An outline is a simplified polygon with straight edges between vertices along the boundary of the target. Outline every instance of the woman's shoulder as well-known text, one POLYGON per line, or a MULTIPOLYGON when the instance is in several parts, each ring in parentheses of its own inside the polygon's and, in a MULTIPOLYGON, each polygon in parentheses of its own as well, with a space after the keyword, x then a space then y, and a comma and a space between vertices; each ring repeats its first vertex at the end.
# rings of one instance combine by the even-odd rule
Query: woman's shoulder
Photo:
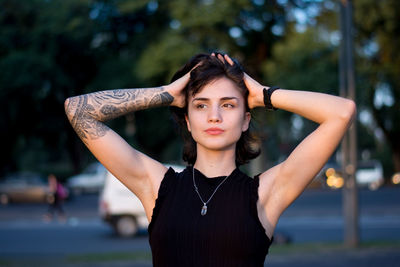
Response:
MULTIPOLYGON (((189 175, 190 177, 192 172, 192 168, 191 166, 171 165, 165 165, 168 169, 165 175, 163 180, 166 180, 181 179, 188 176, 189 175)), ((251 177, 248 173, 244 171, 239 168, 236 168, 231 175, 231 176, 236 178, 236 180, 249 182, 251 183, 255 181, 258 181, 261 174, 261 173, 251 177)))
POLYGON ((182 175, 187 172, 187 171, 189 167, 187 166, 179 165, 167 164, 165 165, 168 169, 168 170, 165 175, 171 176, 175 176, 177 177, 182 175))
POLYGON ((166 165, 168 168, 167 172, 165 173, 160 185, 160 187, 158 193, 159 196, 163 196, 167 194, 171 189, 173 187, 177 186, 179 181, 180 181, 184 180, 182 178, 186 175, 188 167, 181 166, 177 165, 166 165))
POLYGON ((173 180, 179 179, 187 175, 188 169, 190 167, 178 165, 165 165, 168 169, 163 178, 162 183, 163 184, 168 183, 173 180))
POLYGON ((244 181, 251 182, 255 182, 253 181, 259 180, 259 175, 260 177, 261 173, 256 175, 252 176, 246 171, 242 170, 239 168, 238 168, 234 171, 236 172, 236 176, 240 179, 244 181))

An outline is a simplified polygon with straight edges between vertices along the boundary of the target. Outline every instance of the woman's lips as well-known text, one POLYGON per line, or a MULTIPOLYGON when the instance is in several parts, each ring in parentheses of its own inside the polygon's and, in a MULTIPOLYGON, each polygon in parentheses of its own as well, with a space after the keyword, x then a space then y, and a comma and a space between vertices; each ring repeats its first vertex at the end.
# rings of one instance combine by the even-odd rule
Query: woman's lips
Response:
POLYGON ((211 135, 218 135, 223 133, 225 131, 219 128, 214 127, 212 128, 206 129, 205 132, 211 135))

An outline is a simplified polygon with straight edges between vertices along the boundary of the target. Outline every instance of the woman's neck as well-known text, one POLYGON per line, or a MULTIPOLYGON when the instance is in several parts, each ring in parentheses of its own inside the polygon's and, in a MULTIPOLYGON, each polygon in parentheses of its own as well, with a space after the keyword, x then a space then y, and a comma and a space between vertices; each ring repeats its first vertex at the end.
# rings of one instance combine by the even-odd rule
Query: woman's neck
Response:
POLYGON ((218 151, 214 151, 204 150, 201 148, 197 147, 197 157, 195 162, 194 167, 201 172, 207 177, 227 176, 236 168, 235 157, 235 150, 218 151))

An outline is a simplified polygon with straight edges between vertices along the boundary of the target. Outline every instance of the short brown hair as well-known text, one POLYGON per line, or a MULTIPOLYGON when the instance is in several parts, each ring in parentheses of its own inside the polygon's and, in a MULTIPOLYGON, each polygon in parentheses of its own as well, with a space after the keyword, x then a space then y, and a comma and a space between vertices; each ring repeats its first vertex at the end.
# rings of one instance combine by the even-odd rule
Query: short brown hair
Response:
MULTIPOLYGON (((222 77, 226 77, 235 83, 240 90, 244 98, 246 111, 250 111, 247 100, 248 94, 248 90, 243 81, 243 70, 239 63, 234 59, 235 63, 233 66, 225 62, 220 61, 217 57, 206 54, 198 54, 192 58, 180 69, 175 73, 172 79, 172 82, 183 76, 191 70, 190 79, 185 89, 185 108, 171 107, 171 111, 175 122, 178 124, 184 141, 183 154, 183 160, 193 165, 195 163, 197 156, 197 150, 196 143, 187 128, 185 117, 188 112, 188 105, 189 93, 193 96, 201 90, 204 86, 217 79, 222 77), (202 63, 194 69, 193 69, 198 63, 202 63)), ((242 165, 257 157, 260 153, 260 149, 256 145, 258 140, 254 135, 250 133, 250 126, 249 129, 242 133, 241 137, 236 144, 236 156, 235 161, 237 165, 242 165)))

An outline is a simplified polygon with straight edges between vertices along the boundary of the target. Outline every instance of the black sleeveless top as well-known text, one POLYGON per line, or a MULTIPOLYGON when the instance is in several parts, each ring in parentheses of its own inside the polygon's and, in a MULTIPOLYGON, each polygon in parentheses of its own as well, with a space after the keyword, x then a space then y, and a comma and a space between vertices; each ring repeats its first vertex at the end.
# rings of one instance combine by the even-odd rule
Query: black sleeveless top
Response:
MULTIPOLYGON (((208 204, 207 215, 201 216, 201 209, 203 204, 194 189, 192 174, 193 167, 187 167, 183 172, 177 173, 170 167, 161 182, 151 221, 148 228, 149 234, 149 241, 152 252, 153 267, 170 266, 176 267, 181 266, 189 267, 196 266, 206 267, 216 266, 220 267, 227 266, 263 266, 271 241, 266 234, 257 214, 257 208, 259 177, 251 178, 244 174, 237 167, 219 188, 208 204)), ((207 178, 199 171, 194 169, 195 179, 199 192, 204 201, 208 200, 215 189, 223 180, 226 176, 207 178)))

